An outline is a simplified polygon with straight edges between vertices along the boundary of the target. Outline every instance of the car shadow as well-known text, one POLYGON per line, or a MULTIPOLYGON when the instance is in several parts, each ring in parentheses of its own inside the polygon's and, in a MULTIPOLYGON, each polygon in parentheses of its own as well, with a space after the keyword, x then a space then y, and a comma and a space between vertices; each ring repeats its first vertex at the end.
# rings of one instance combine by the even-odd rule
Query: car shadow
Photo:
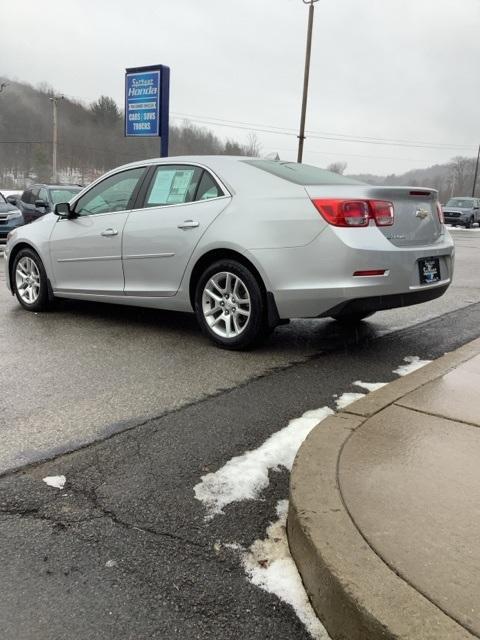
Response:
MULTIPOLYGON (((381 333, 376 326, 368 321, 363 321, 353 325, 346 325, 331 319, 294 319, 289 324, 278 326, 265 341, 255 349, 255 352, 263 353, 280 349, 285 352, 305 352, 314 353, 346 350, 380 337, 381 333)), ((178 333, 178 339, 198 339, 204 343, 209 341, 201 332, 193 313, 188 313, 101 303, 98 302, 58 299, 52 311, 54 315, 58 314, 73 315, 78 318, 121 326, 133 324, 146 331, 165 331, 178 333)))

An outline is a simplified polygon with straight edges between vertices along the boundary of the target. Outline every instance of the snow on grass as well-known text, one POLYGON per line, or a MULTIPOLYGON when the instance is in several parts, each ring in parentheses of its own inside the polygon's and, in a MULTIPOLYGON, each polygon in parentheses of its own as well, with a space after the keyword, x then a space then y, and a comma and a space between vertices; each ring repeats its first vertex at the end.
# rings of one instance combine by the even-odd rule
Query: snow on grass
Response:
POLYGON ((290 554, 286 531, 286 522, 288 507, 288 500, 282 500, 277 503, 277 512, 278 520, 271 523, 267 529, 265 539, 255 541, 248 550, 242 553, 242 563, 249 580, 258 587, 277 596, 281 600, 291 606, 313 639, 320 640, 328 640, 329 636, 312 608, 295 564, 290 554))
POLYGON ((66 478, 63 474, 58 476, 48 476, 43 478, 43 483, 44 481, 47 485, 61 490, 62 489, 64 488, 66 482, 66 478))
POLYGON ((345 392, 340 397, 335 400, 337 410, 341 410, 357 400, 363 398, 366 394, 362 393, 350 392, 345 392))
POLYGON ((368 392, 372 392, 377 390, 389 384, 384 382, 372 383, 365 382, 358 380, 353 383, 354 386, 359 386, 357 387, 364 388, 368 392))
POLYGON ((334 413, 330 408, 324 407, 319 409, 308 411, 299 418, 293 420, 285 427, 271 436, 258 448, 244 453, 229 460, 225 465, 215 472, 202 476, 200 481, 194 488, 195 497, 204 504, 207 511, 206 519, 212 519, 216 514, 221 514, 226 506, 234 502, 238 501, 258 498, 261 493, 269 484, 268 473, 270 469, 277 470, 281 467, 290 470, 299 447, 309 433, 318 423, 334 413))
POLYGON ((401 376, 405 376, 412 372, 417 370, 430 363, 432 360, 423 360, 416 356, 408 356, 403 359, 406 364, 401 365, 392 372, 401 376))

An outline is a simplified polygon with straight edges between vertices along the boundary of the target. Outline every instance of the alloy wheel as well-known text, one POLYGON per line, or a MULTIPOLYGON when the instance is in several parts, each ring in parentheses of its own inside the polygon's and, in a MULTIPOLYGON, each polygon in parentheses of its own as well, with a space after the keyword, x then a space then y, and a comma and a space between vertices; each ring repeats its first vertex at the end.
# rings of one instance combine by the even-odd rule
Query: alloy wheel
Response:
POLYGON ((20 298, 27 304, 32 304, 36 302, 39 296, 40 290, 40 273, 38 267, 33 259, 27 256, 23 256, 18 262, 16 268, 15 277, 16 289, 20 298))
POLYGON ((233 273, 225 271, 214 274, 206 283, 202 295, 202 309, 205 320, 212 331, 217 335, 223 338, 235 338, 243 332, 249 323, 251 312, 251 301, 249 292, 242 279, 233 273))

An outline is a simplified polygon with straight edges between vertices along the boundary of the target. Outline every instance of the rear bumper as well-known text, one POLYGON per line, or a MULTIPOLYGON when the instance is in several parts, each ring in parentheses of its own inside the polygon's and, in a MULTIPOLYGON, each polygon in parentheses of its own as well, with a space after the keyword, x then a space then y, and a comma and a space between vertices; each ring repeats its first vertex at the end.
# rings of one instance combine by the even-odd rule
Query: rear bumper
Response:
POLYGON ((268 289, 273 293, 278 310, 280 319, 300 317, 307 318, 326 316, 339 312, 351 305, 351 312, 359 311, 388 309, 427 301, 442 295, 451 283, 454 264, 454 245, 448 231, 431 245, 418 247, 397 247, 387 240, 379 230, 373 227, 362 229, 327 229, 308 245, 294 248, 253 250, 252 254, 268 278, 268 289), (418 260, 438 256, 440 265, 440 281, 430 285, 421 285, 418 260), (357 270, 385 269, 385 275, 366 277, 352 276, 357 270))
POLYGON ((341 303, 335 307, 322 314, 321 317, 341 316, 347 316, 351 314, 373 312, 414 305, 430 301, 443 295, 448 288, 450 283, 442 284, 422 290, 400 294, 394 294, 390 295, 361 298, 341 303))

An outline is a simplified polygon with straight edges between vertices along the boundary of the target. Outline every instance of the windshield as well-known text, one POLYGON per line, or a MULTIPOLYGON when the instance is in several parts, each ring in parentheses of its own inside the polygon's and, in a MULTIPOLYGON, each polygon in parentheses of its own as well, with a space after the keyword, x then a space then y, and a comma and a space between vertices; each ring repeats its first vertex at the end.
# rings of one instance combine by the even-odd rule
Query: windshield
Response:
POLYGON ((467 198, 451 198, 447 203, 446 207, 447 206, 459 208, 472 208, 474 203, 473 199, 467 198))
POLYGON ((60 203, 68 202, 70 200, 82 189, 80 188, 73 187, 66 189, 50 189, 50 195, 51 199, 54 205, 60 203))
POLYGON ((351 185, 358 184, 364 184, 357 180, 310 165, 284 161, 260 160, 244 160, 245 163, 267 172, 281 178, 302 186, 347 184, 351 185))

